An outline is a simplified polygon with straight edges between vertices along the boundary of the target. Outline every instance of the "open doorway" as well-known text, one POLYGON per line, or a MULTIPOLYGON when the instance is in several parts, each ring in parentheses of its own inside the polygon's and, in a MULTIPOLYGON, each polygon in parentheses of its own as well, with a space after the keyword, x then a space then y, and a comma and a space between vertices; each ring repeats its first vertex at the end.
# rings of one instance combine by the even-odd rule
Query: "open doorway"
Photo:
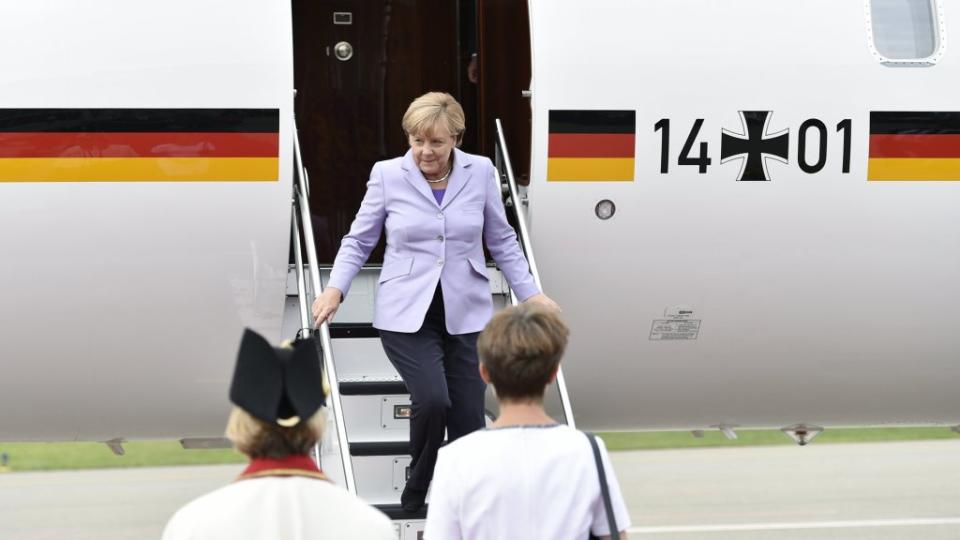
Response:
MULTIPOLYGON (((462 150, 493 157, 494 117, 503 118, 518 177, 527 173, 531 110, 519 93, 528 86, 530 75, 529 32, 526 0, 293 0, 294 59, 296 96, 295 110, 304 162, 310 174, 312 211, 319 262, 332 264, 341 238, 348 230, 363 197, 369 172, 374 162, 402 155, 408 147, 399 122, 411 100, 428 91, 446 91, 458 99, 465 109, 468 121, 462 150), (479 81, 471 81, 468 69, 473 54, 478 54, 479 81)), ((373 252, 369 263, 382 262, 383 245, 373 252)))

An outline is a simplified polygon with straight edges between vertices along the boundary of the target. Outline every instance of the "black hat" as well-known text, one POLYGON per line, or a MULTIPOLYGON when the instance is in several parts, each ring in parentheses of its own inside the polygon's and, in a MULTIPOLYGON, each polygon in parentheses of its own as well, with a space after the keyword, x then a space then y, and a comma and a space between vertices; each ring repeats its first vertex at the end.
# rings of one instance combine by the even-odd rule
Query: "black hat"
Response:
POLYGON ((241 342, 229 395, 232 402, 260 420, 289 427, 295 425, 301 420, 309 419, 326 401, 325 383, 317 344, 312 338, 299 340, 290 347, 273 348, 266 339, 250 329, 246 329, 241 342))

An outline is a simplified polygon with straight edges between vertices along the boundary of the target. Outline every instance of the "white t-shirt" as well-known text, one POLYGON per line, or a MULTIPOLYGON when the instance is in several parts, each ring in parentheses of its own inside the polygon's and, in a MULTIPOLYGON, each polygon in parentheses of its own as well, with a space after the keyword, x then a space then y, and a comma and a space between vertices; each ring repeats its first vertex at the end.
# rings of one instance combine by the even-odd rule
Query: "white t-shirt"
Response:
POLYGON ((239 540, 252 539, 315 540, 324 539, 397 540, 390 521, 385 515, 329 481, 296 477, 268 477, 240 480, 196 499, 177 511, 165 528, 162 540, 239 540))
MULTIPOLYGON (((585 540, 590 532, 599 536, 610 534, 593 453, 589 442, 583 433, 564 425, 522 426, 477 431, 454 442, 440 450, 431 490, 425 534, 426 540, 500 540, 514 538, 552 540, 585 540)), ((630 525, 629 516, 603 442, 598 439, 618 530, 626 530, 630 525)))

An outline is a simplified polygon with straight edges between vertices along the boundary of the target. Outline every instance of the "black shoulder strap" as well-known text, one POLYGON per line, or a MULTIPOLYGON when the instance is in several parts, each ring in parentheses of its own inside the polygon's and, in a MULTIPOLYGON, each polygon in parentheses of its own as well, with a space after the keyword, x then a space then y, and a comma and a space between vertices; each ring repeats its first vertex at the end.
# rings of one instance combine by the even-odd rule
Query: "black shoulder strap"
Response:
POLYGON ((616 522, 604 467, 598 444, 593 434, 587 432, 583 432, 590 442, 592 449, 598 473, 602 496, 609 526, 611 540, 620 540, 619 531, 616 522))

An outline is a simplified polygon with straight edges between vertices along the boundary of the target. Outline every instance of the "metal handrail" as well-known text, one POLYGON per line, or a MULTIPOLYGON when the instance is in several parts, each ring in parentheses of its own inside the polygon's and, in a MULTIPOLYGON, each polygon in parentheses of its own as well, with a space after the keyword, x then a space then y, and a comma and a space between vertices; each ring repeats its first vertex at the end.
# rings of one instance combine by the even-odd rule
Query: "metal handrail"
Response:
MULTIPOLYGON (((293 245, 297 283, 297 291, 300 320, 300 329, 297 333, 297 338, 311 335, 313 331, 307 308, 308 300, 302 251, 302 241, 300 233, 298 205, 296 196, 291 200, 291 216, 293 245)), ((314 446, 314 459, 318 467, 322 469, 321 450, 322 440, 318 440, 314 446)))
POLYGON ((297 273, 297 284, 299 308, 301 327, 297 337, 312 329, 307 308, 307 296, 302 253, 302 244, 298 219, 297 204, 292 204, 292 236, 294 240, 294 247, 295 262, 297 273))
POLYGON ((298 133, 296 129, 296 125, 294 122, 294 152, 295 172, 299 173, 299 177, 305 178, 307 179, 306 188, 306 193, 309 198, 310 193, 309 178, 304 164, 303 163, 300 143, 298 133))
MULTIPOLYGON (((357 491, 352 462, 349 456, 350 451, 343 414, 337 374, 332 352, 332 346, 328 324, 324 321, 319 329, 323 355, 324 366, 329 388, 328 404, 334 417, 347 491, 356 495, 357 491)), ((310 280, 315 297, 322 293, 322 288, 314 238, 305 168, 301 160, 297 130, 294 124, 293 134, 295 143, 295 186, 296 202, 298 206, 308 263, 310 280)))
MULTIPOLYGON (((512 206, 515 214, 519 230, 520 243, 529 265, 532 276, 538 288, 543 291, 538 269, 530 241, 529 233, 525 218, 520 208, 522 204, 520 199, 518 186, 513 173, 512 166, 507 148, 501 121, 498 117, 495 122, 497 137, 497 148, 499 152, 498 157, 502 157, 508 185, 509 195, 513 202, 512 206)), ((575 423, 562 369, 560 367, 556 378, 561 403, 566 419, 567 425, 575 428, 575 423)), ((516 305, 518 300, 512 289, 510 293, 512 303, 516 305)))

